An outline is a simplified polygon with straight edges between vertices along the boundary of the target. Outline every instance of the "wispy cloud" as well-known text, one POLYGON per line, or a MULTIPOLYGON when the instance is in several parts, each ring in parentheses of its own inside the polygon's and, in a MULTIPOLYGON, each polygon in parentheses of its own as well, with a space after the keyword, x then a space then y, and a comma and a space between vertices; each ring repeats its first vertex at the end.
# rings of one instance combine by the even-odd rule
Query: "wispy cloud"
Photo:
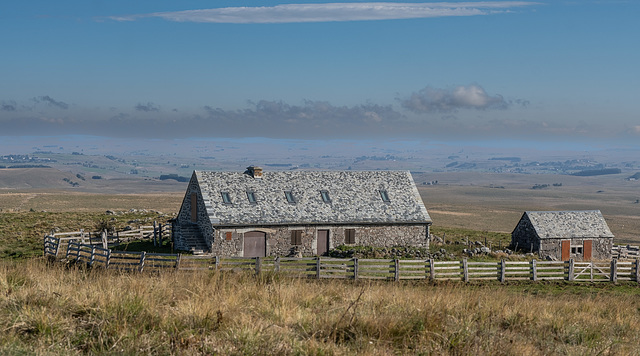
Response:
POLYGON ((508 107, 509 103, 500 95, 491 96, 480 86, 476 84, 465 86, 458 86, 452 89, 442 89, 427 87, 413 94, 408 98, 400 101, 403 107, 415 113, 450 112, 454 112, 460 109, 476 109, 480 110, 493 109, 504 109, 508 107))
POLYGON ((146 104, 139 103, 134 107, 136 111, 150 112, 156 112, 160 110, 159 106, 158 106, 151 102, 149 102, 146 104))
POLYGON ((1 105, 0 103, 0 110, 7 111, 16 111, 17 107, 16 103, 14 101, 10 101, 6 102, 4 100, 1 105))
POLYGON ((34 98, 35 103, 43 102, 51 106, 66 110, 66 108, 67 110, 69 105, 68 104, 61 101, 58 101, 47 95, 46 96, 42 96, 34 98))
POLYGON ((472 2, 402 3, 377 2, 365 3, 336 3, 314 4, 286 4, 268 7, 232 7, 143 14, 108 17, 116 21, 132 21, 144 18, 160 18, 171 21, 182 22, 254 24, 259 23, 290 23, 313 22, 363 21, 426 18, 440 17, 485 15, 508 12, 516 8, 536 5, 540 3, 525 1, 487 1, 483 2, 472 2))

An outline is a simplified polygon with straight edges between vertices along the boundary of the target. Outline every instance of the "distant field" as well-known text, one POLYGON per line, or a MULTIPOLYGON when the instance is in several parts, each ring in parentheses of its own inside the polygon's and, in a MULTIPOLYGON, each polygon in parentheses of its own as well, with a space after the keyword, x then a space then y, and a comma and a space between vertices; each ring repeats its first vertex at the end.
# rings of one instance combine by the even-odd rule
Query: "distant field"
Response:
POLYGON ((25 190, 15 191, 0 191, 0 212, 25 211, 33 210, 37 211, 60 212, 103 212, 107 210, 128 210, 132 208, 141 209, 151 209, 160 211, 170 214, 177 213, 182 201, 184 192, 151 193, 127 194, 107 194, 63 191, 59 190, 39 190, 29 191, 25 190))
POLYGON ((640 204, 636 203, 640 196, 640 181, 625 181, 622 175, 591 177, 580 177, 561 175, 484 174, 480 173, 434 173, 414 176, 421 195, 436 226, 457 227, 470 229, 503 232, 511 232, 524 211, 547 210, 601 210, 618 243, 640 243, 640 204), (421 185, 421 181, 434 181, 438 181, 437 185, 421 185), (531 189, 536 185, 548 184, 549 188, 531 189))

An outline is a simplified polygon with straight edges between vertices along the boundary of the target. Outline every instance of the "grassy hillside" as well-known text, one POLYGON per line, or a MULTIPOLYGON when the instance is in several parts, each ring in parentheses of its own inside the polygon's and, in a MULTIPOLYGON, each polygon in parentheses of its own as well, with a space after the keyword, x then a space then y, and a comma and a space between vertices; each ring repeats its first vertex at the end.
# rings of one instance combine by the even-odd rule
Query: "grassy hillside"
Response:
POLYGON ((127 212, 116 216, 93 212, 29 212, 0 213, 0 258, 25 258, 37 256, 41 256, 43 252, 43 237, 53 229, 60 232, 78 231, 82 229, 93 232, 98 230, 98 225, 104 221, 120 230, 127 225, 135 227, 139 225, 151 225, 155 219, 160 223, 164 223, 169 217, 155 212, 127 212))
POLYGON ((640 289, 633 285, 506 284, 488 284, 480 285, 413 283, 383 283, 293 279, 274 276, 255 277, 247 274, 204 272, 167 272, 159 275, 141 274, 122 274, 114 271, 66 269, 60 265, 48 266, 40 259, 16 263, 0 262, 0 354, 172 354, 179 355, 222 354, 325 354, 348 355, 430 354, 449 355, 484 354, 498 355, 601 354, 626 355, 640 353, 640 289))

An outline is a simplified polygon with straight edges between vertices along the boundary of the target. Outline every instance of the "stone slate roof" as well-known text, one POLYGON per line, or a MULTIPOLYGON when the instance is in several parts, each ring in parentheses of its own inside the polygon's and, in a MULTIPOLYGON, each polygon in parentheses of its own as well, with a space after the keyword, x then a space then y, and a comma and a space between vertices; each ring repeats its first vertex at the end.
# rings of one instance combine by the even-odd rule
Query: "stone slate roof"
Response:
POLYGON ((529 211, 525 213, 538 235, 541 239, 550 238, 576 238, 599 237, 614 237, 602 215, 599 210, 592 210, 590 211, 529 211))
POLYGON ((406 171, 308 171, 264 172, 261 179, 254 178, 249 174, 237 172, 224 172, 194 171, 193 179, 197 179, 212 224, 221 226, 313 224, 385 223, 431 223, 431 219, 427 212, 410 173, 406 171), (296 201, 293 205, 287 201, 284 191, 291 191, 296 201), (223 201, 221 192, 228 192, 232 203, 227 205, 223 201), (255 192, 257 203, 250 203, 247 196, 248 191, 255 192), (387 190, 390 202, 384 202, 381 197, 380 190, 387 190), (321 190, 328 191, 330 203, 325 203, 321 196, 321 190))

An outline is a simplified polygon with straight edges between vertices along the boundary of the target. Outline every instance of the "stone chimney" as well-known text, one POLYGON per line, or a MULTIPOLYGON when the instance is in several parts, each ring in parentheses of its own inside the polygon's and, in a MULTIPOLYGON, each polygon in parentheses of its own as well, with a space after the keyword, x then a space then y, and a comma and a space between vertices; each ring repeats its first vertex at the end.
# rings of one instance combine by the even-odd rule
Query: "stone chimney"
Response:
POLYGON ((253 166, 248 166, 247 169, 249 173, 253 178, 257 179, 261 179, 262 177, 262 173, 263 171, 261 167, 253 166))

